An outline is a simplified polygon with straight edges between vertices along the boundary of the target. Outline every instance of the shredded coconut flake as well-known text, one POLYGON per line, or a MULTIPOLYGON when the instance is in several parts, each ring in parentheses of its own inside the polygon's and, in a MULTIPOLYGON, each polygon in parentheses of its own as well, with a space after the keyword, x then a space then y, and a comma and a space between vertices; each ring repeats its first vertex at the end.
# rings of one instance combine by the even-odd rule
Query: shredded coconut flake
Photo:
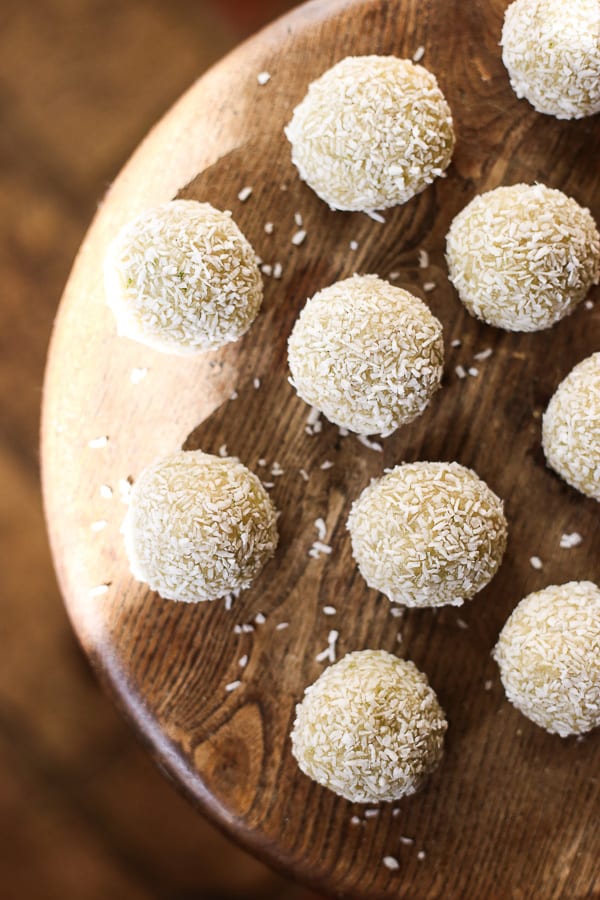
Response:
POLYGON ((241 681, 239 680, 235 680, 225 685, 225 691, 227 692, 231 692, 235 690, 241 686, 241 681))
POLYGON ((425 54, 425 50, 424 46, 419 46, 414 53, 412 58, 414 63, 418 63, 423 58, 425 54))
POLYGON ((253 193, 253 189, 249 186, 245 186, 239 191, 238 196, 238 200, 242 202, 246 202, 253 193))
POLYGON ((108 485, 102 484, 99 489, 100 496, 104 499, 111 499, 113 496, 113 492, 112 488, 108 485))
POLYGON ((100 436, 100 437, 93 439, 88 442, 88 446, 93 449, 101 449, 107 446, 109 439, 107 436, 100 436))
POLYGON ((580 545, 583 539, 580 533, 575 532, 570 533, 565 533, 561 536, 560 541, 560 547, 564 549, 568 549, 573 548, 580 545))
POLYGON ((266 71, 261 71, 257 76, 257 81, 260 86, 264 86, 270 81, 271 77, 270 73, 266 71))
POLYGON ((295 246, 300 246, 304 241, 306 237, 307 233, 304 229, 300 229, 294 233, 291 239, 291 243, 295 246))
POLYGON ((326 555, 330 555, 332 553, 332 549, 330 545, 326 544, 319 540, 316 540, 312 545, 308 552, 308 556, 312 558, 318 559, 322 554, 326 555))
POLYGON ((101 584, 92 588, 88 592, 88 597, 93 598, 101 596, 106 594, 109 590, 109 584, 101 584))
POLYGON ((328 644, 327 648, 315 657, 316 661, 321 662, 327 660, 332 663, 334 663, 336 658, 336 645, 339 635, 338 631, 334 630, 329 632, 328 639, 328 644))
POLYGON ((132 384, 136 385, 140 383, 146 376, 148 372, 148 368, 132 368, 130 375, 130 380, 132 384))
POLYGON ((531 567, 537 570, 541 570, 543 567, 543 563, 541 559, 537 556, 532 556, 529 560, 531 567))
POLYGON ((374 441, 370 439, 365 435, 359 434, 358 439, 359 443, 369 449, 376 452, 383 452, 383 446, 378 442, 374 441))
POLYGON ((315 520, 314 524, 317 531, 318 537, 321 541, 325 539, 327 532, 326 524, 323 518, 320 517, 315 520))
POLYGON ((106 528, 107 524, 108 524, 106 520, 98 520, 91 523, 90 528, 91 532, 99 532, 106 528))

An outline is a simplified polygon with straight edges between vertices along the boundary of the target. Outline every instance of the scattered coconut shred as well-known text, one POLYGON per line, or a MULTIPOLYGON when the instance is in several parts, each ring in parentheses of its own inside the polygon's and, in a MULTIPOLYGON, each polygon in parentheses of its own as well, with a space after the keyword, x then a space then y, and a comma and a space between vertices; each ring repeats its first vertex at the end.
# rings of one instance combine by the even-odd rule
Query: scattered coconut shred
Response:
POLYGON ((323 289, 308 300, 295 323, 288 342, 288 357, 292 384, 301 398, 316 410, 314 422, 311 418, 307 424, 315 430, 319 410, 333 423, 363 435, 378 433, 389 435, 398 427, 411 421, 422 413, 440 384, 443 368, 443 341, 441 324, 418 298, 374 275, 356 275, 323 289))
POLYGON ((118 333, 160 351, 178 355, 188 355, 216 348, 237 340, 246 332, 256 317, 262 302, 262 281, 254 250, 228 213, 217 210, 209 204, 188 200, 176 200, 146 210, 124 226, 109 246, 104 265, 106 299, 116 318, 118 333))
POLYGON ((132 489, 130 505, 122 529, 132 574, 166 599, 193 602, 216 599, 248 586, 274 553, 278 540, 275 510, 259 479, 237 460, 208 455, 200 451, 178 451, 159 460, 141 473, 132 489))
POLYGON ((285 133, 292 146, 292 159, 302 179, 333 209, 362 211, 369 213, 405 202, 422 191, 444 172, 450 161, 454 145, 454 136, 451 112, 432 72, 408 60, 389 56, 369 56, 346 57, 310 84, 306 96, 296 108, 285 133))
POLYGON ((369 803, 395 800, 414 793, 437 766, 442 756, 444 735, 447 727, 445 716, 425 676, 412 662, 400 659, 382 650, 366 650, 350 653, 324 671, 314 684, 307 688, 303 700, 296 708, 296 717, 291 736, 293 753, 301 770, 312 779, 352 802, 369 803))
POLYGON ((593 285, 600 282, 600 235, 590 212, 560 191, 541 185, 518 184, 499 188, 477 196, 454 218, 447 236, 447 260, 450 279, 468 311, 488 324, 511 331, 530 332, 547 328, 573 311, 593 285))
POLYGON ((600 501, 600 351, 577 364, 561 383, 549 403, 542 420, 542 443, 547 463, 569 484, 587 496, 600 501))
POLYGON ((592 582, 571 582, 561 585, 552 585, 529 595, 520 602, 503 628, 493 654, 499 666, 501 679, 508 699, 522 713, 535 723, 550 732, 565 737, 574 734, 583 734, 600 725, 600 669, 598 662, 600 651, 600 589, 592 582))
POLYGON ((600 3, 596 0, 555 0, 516 0, 506 9, 501 44, 503 48, 502 59, 509 73, 511 85, 518 98, 526 98, 538 112, 553 115, 560 119, 572 119, 592 115, 600 111, 600 3))

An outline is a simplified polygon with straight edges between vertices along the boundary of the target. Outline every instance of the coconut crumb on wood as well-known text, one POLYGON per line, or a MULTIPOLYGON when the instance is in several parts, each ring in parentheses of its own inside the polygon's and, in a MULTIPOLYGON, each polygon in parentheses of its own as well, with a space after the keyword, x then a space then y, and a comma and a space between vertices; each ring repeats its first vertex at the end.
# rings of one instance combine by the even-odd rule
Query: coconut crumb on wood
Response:
POLYGON ((104 435, 93 439, 88 442, 88 446, 93 449, 98 449, 105 448, 109 441, 109 437, 104 435))

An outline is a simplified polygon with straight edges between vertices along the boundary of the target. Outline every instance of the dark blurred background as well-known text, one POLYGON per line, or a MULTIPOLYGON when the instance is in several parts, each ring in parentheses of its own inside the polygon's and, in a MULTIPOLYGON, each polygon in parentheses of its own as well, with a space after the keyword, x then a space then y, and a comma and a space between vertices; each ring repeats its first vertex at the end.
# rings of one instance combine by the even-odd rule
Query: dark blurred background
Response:
POLYGON ((192 809, 166 781, 97 686, 70 629, 55 580, 45 534, 39 487, 38 429, 44 362, 53 320, 73 258, 97 206, 109 184, 144 134, 191 82, 236 43, 296 3, 291 0, 4 0, 0 3, 0 257, 2 274, 0 312, 0 531, 0 899, 5 900, 218 900, 229 898, 304 900, 315 896, 285 881, 230 844, 192 809))

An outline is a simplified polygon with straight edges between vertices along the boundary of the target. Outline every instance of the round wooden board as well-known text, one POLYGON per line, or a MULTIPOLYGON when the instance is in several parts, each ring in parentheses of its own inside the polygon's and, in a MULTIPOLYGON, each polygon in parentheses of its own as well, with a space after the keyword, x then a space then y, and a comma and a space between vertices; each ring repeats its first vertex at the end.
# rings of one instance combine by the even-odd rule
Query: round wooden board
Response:
POLYGON ((571 490, 546 468, 540 445, 540 416, 556 386, 574 364, 600 346, 599 314, 583 306, 552 330, 532 335, 509 334, 487 327, 467 315, 445 277, 444 237, 451 219, 474 194, 504 183, 539 180, 568 192, 600 218, 600 117, 569 123, 538 115, 511 92, 498 45, 505 3, 456 0, 335 0, 309 3, 246 43, 195 84, 145 141, 113 185, 83 245, 61 304, 48 361, 42 433, 45 501, 54 555, 70 616, 87 654, 164 767, 214 821, 262 858, 328 893, 351 897, 588 897, 598 892, 598 735, 561 741, 531 724, 506 703, 490 653, 502 624, 522 596, 549 583, 600 578, 598 505, 571 490), (333 213, 297 178, 282 129, 312 79, 345 55, 375 53, 412 57, 419 46, 452 106, 458 141, 448 176, 406 205, 387 212, 382 225, 360 214, 333 213), (325 422, 319 435, 306 433, 307 408, 287 384, 286 339, 299 309, 315 290, 356 271, 391 276, 424 298, 444 324, 447 361, 444 384, 421 419, 385 440, 380 453, 325 422), (102 262, 107 241, 136 210, 176 195, 228 207, 265 262, 282 264, 282 279, 265 278, 264 310, 240 343, 197 359, 168 358, 117 336, 103 297, 102 262), (130 577, 119 531, 125 508, 119 497, 119 481, 136 475, 156 457, 182 446, 217 452, 222 445, 269 481, 280 514, 281 547, 252 589, 242 594, 228 611, 223 602, 192 606, 163 601, 130 577), (296 703, 324 666, 315 659, 333 628, 339 632, 337 653, 377 646, 411 658, 427 673, 450 720, 444 762, 422 792, 356 825, 350 819, 363 811, 312 783, 298 771, 290 752, 289 733, 296 703), (402 460, 456 460, 475 469, 506 502, 511 538, 503 566, 491 586, 463 609, 410 611, 396 619, 387 600, 366 587, 353 565, 345 522, 351 502, 372 477, 402 460), (332 556, 308 557, 318 516, 326 521, 332 556), (560 535, 575 530, 584 535, 581 547, 560 549, 560 535), (300 247, 291 245, 299 211, 308 236, 300 247), (267 621, 239 635, 233 626, 252 623, 259 612, 267 621), (397 856, 401 869, 391 873, 381 863, 385 855, 397 856), (477 366, 479 374, 458 379, 455 366, 477 366), (429 251, 430 267, 418 268, 419 248, 429 251), (245 204, 236 197, 246 184, 254 190, 245 204), (148 369, 141 382, 131 383, 132 369, 148 369), (492 348, 492 357, 474 363, 476 352, 492 348), (262 87, 255 77, 264 69, 273 77, 262 87), (225 685, 240 678, 242 686, 228 694, 225 685), (534 554, 544 561, 541 571, 529 565, 534 554), (322 614, 325 604, 337 608, 335 617, 322 614), (112 487, 112 499, 101 495, 100 485, 112 487), (269 475, 276 460, 285 474, 269 475), (89 446, 106 435, 105 447, 89 446))

